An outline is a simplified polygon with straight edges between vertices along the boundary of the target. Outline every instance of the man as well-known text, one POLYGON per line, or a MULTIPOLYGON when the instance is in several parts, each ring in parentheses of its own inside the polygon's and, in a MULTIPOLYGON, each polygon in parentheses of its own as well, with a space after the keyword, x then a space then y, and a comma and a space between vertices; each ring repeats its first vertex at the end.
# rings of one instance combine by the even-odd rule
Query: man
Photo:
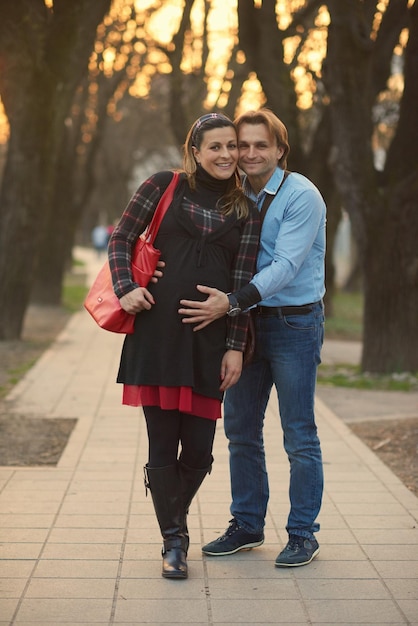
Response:
POLYGON ((321 452, 314 415, 314 396, 317 370, 323 339, 324 314, 323 310, 326 207, 319 191, 308 179, 296 172, 284 177, 289 148, 287 130, 281 121, 268 109, 243 114, 236 120, 240 157, 239 164, 246 175, 243 182, 245 191, 261 210, 267 197, 271 203, 264 218, 257 262, 257 272, 250 283, 235 293, 227 294, 206 286, 197 286, 200 291, 208 296, 204 302, 182 300, 179 311, 185 323, 196 323, 194 330, 198 331, 213 320, 226 314, 235 315, 251 307, 256 333, 256 348, 253 360, 243 371, 240 380, 226 394, 224 408, 225 433, 229 441, 232 502, 230 511, 233 517, 225 534, 201 548, 205 554, 215 556, 229 555, 243 549, 250 549, 263 544, 265 518, 269 494, 263 438, 263 421, 272 386, 276 387, 285 448, 290 464, 290 510, 286 527, 289 537, 288 543, 275 560, 276 567, 300 566, 310 563, 320 551, 314 534, 320 529, 316 519, 320 511, 323 488, 323 472, 321 452))

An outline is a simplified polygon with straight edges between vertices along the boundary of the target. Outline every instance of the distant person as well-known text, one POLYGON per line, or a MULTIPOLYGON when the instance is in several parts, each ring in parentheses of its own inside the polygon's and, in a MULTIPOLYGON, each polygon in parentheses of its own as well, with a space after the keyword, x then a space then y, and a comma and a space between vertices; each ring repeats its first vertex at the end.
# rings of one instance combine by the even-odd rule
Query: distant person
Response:
POLYGON ((97 253, 98 257, 101 257, 102 253, 107 249, 109 238, 109 233, 107 228, 103 225, 98 225, 93 228, 91 236, 93 245, 97 253))
POLYGON ((155 241, 165 263, 164 276, 144 289, 133 282, 130 266, 133 244, 150 221, 160 198, 172 178, 172 172, 164 171, 154 174, 138 188, 109 240, 109 258, 115 291, 124 310, 137 316, 134 334, 125 337, 117 380, 124 385, 123 404, 143 407, 149 440, 149 457, 144 469, 146 485, 150 490, 163 541, 162 576, 168 578, 186 578, 188 574, 186 558, 189 544, 187 514, 193 498, 212 466, 212 452, 216 422, 221 416, 221 404, 225 390, 237 381, 241 373, 248 321, 244 316, 219 320, 200 333, 194 333, 191 326, 182 324, 177 312, 180 299, 194 297, 196 283, 203 282, 225 291, 238 290, 249 281, 254 272, 259 233, 258 211, 243 193, 237 172, 238 152, 236 131, 232 121, 224 115, 214 113, 201 116, 191 127, 184 146, 183 171, 173 201, 162 222, 155 241))
POLYGON ((220 557, 263 544, 265 519, 269 495, 263 436, 265 412, 272 386, 276 387, 285 448, 290 464, 290 511, 287 522, 288 542, 275 561, 276 567, 292 567, 308 564, 319 552, 319 546, 314 534, 320 529, 317 519, 321 506, 323 487, 323 470, 320 443, 315 422, 314 399, 317 369, 323 340, 324 324, 323 305, 326 207, 318 189, 303 175, 285 172, 289 147, 287 130, 279 118, 267 109, 242 114, 236 121, 240 157, 239 166, 245 173, 244 190, 261 211, 266 198, 271 203, 266 213, 261 232, 256 274, 248 285, 229 294, 206 286, 199 287, 200 293, 209 296, 205 302, 182 301, 179 314, 189 316, 188 321, 196 324, 194 331, 202 332, 212 320, 216 320, 231 311, 251 309, 255 327, 255 355, 252 362, 245 368, 239 380, 226 394, 224 410, 225 433, 229 441, 232 500, 230 526, 223 535, 203 547, 204 554, 220 557))

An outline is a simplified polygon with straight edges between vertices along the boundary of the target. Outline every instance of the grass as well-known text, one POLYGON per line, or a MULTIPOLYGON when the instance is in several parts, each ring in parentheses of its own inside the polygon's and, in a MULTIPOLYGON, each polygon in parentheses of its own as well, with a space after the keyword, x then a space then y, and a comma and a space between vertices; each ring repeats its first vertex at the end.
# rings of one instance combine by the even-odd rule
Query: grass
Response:
POLYGON ((362 341, 363 319, 363 309, 364 301, 362 293, 348 293, 339 291, 335 293, 333 300, 333 316, 328 318, 325 310, 326 316, 326 324, 325 322, 326 337, 330 339, 351 340, 362 341))
MULTIPOLYGON (((322 364, 318 369, 318 383, 350 388, 396 391, 418 391, 418 373, 396 373, 389 375, 378 375, 360 371, 360 367, 342 363, 334 365, 328 365, 322 364)), ((359 293, 336 292, 333 301, 334 313, 332 317, 326 317, 325 334, 327 339, 349 340, 361 341, 363 325, 363 295, 359 293)))
MULTIPOLYGON (((13 369, 9 370, 8 375, 9 373, 9 378, 8 383, 13 386, 13 385, 17 384, 36 362, 36 359, 32 359, 28 361, 13 369)), ((0 399, 2 396, 2 390, 4 389, 0 386, 0 399)))
POLYGON ((409 373, 394 374, 388 375, 380 375, 368 373, 362 373, 359 367, 346 364, 328 365, 322 364, 318 369, 318 374, 317 379, 319 384, 324 384, 341 387, 371 390, 404 391, 418 391, 418 375, 409 373))
POLYGON ((62 301, 64 308, 72 313, 78 311, 83 305, 84 300, 88 290, 84 283, 84 278, 80 280, 80 284, 78 284, 73 281, 70 283, 65 282, 63 288, 62 301))

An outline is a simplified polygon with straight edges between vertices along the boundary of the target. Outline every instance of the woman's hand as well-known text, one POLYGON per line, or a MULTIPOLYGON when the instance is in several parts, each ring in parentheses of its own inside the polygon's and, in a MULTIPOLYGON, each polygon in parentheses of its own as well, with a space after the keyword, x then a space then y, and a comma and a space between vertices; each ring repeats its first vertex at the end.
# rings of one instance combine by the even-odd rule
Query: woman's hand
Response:
POLYGON ((127 294, 125 296, 121 297, 119 301, 121 306, 127 313, 131 314, 135 314, 140 312, 144 310, 149 310, 155 302, 153 296, 146 288, 142 287, 138 287, 127 294))
POLYGON ((243 359, 243 352, 235 350, 227 350, 224 355, 221 366, 221 381, 220 390, 225 391, 236 383, 239 379, 242 371, 243 359))

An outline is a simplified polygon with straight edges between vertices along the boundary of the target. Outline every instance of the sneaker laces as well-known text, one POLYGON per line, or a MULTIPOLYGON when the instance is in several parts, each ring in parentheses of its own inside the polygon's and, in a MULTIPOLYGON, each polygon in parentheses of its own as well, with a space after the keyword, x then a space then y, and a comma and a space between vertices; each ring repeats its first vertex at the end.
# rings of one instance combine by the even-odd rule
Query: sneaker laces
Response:
POLYGON ((218 539, 220 539, 231 536, 233 534, 239 529, 239 525, 236 519, 234 518, 230 520, 228 529, 225 532, 223 536, 218 539))

